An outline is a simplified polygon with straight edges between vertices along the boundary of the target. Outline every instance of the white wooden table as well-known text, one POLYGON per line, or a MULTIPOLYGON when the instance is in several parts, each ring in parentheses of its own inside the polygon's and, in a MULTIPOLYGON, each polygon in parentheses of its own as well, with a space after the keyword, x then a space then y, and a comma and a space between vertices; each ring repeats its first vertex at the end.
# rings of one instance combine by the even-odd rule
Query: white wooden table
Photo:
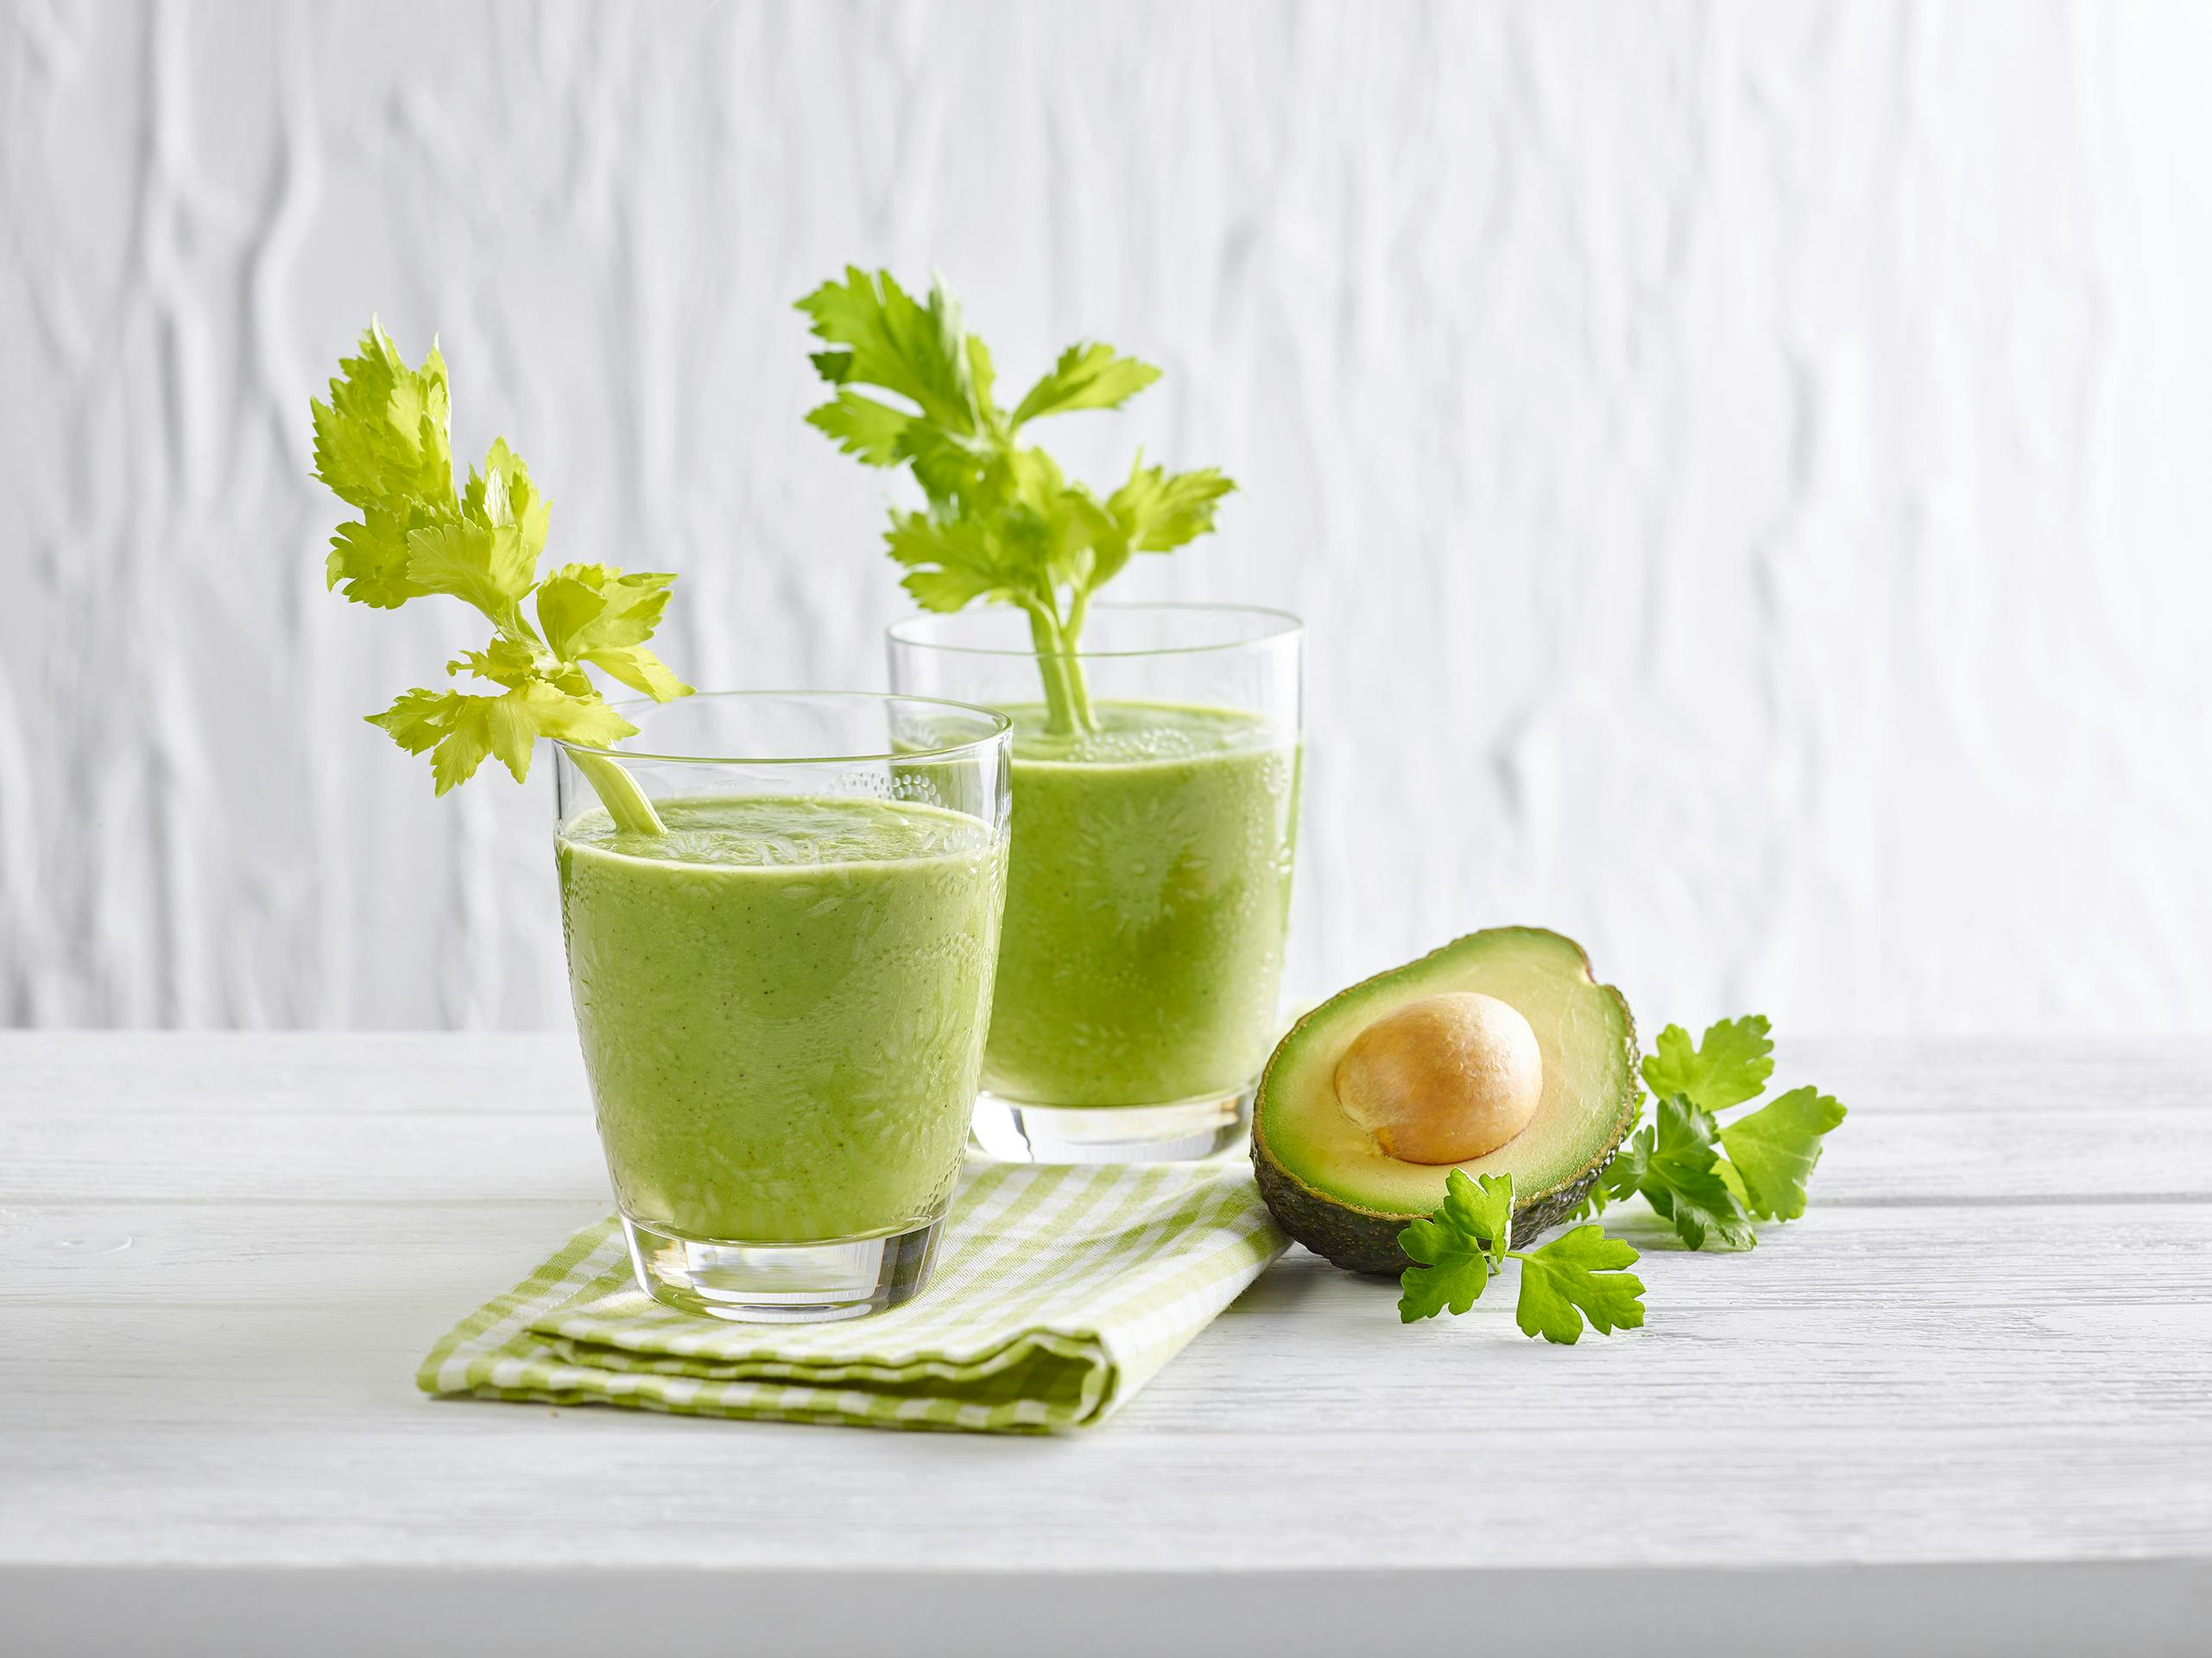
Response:
POLYGON ((23 1654, 650 1651, 1351 1655, 1539 1641, 1561 1652, 2212 1652, 2212 1044, 1846 1043, 1785 1046, 1780 1078, 1819 1080, 1853 1107, 1817 1177, 1814 1212, 1743 1256, 1684 1255, 1642 1226, 1646 1330, 1564 1350, 1520 1339, 1504 1300, 1463 1319, 1400 1328, 1390 1290, 1293 1251, 1105 1428, 1052 1441, 910 1434, 424 1399, 410 1376, 433 1337, 607 1205, 580 1070, 567 1038, 251 1036, 0 1035, 0 1652, 23 1654))

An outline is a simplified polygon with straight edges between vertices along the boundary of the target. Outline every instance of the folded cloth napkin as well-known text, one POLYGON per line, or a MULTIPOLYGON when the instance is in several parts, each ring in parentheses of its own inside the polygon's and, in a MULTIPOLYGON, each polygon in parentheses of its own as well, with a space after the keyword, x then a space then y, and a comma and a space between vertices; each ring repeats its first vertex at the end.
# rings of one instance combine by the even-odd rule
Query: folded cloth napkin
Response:
POLYGON ((871 1317, 812 1326, 738 1325, 689 1314, 655 1302, 636 1288, 619 1227, 612 1218, 585 1228, 515 1289, 464 1319, 424 1359, 416 1379, 424 1392, 518 1401, 625 1405, 683 1414, 989 1432, 1039 1433, 1098 1422, 1125 1402, 1286 1249, 1242 1160, 1204 1164, 1135 1166, 970 1165, 955 1197, 933 1281, 908 1305, 871 1317))

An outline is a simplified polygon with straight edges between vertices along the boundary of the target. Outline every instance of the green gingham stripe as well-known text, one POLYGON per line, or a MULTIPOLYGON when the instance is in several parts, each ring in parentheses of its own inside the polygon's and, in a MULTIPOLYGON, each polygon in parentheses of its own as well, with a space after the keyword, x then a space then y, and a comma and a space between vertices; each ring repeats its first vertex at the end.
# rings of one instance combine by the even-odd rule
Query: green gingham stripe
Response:
POLYGON ((1126 1401, 1286 1248, 1241 1160, 1191 1166, 970 1166, 953 1204, 932 1284, 913 1303, 872 1318, 818 1326, 733 1326, 663 1307, 636 1289, 618 1226, 610 1218, 581 1231, 524 1281, 463 1320, 425 1358, 416 1380, 427 1393, 564 1404, 609 1403, 686 1414, 914 1428, 1034 1433, 1096 1423, 1126 1401))

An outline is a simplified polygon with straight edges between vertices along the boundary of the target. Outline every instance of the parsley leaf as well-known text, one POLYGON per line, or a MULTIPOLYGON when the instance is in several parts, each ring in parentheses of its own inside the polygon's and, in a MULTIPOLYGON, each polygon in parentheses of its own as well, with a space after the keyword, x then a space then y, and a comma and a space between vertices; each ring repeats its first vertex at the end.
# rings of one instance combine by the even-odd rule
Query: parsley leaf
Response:
MULTIPOLYGON (((1631 1131, 1594 1179, 1579 1208, 1569 1218, 1578 1219, 1603 1213, 1612 1205, 1637 1197, 1647 1172, 1654 1139, 1649 1131, 1637 1132, 1637 1123, 1632 1121, 1631 1131)), ((1637 1117, 1642 1113, 1640 1101, 1637 1117)))
POLYGON ((1512 1184, 1510 1176, 1482 1175, 1478 1182, 1455 1168, 1448 1174, 1445 1201, 1431 1217, 1412 1222, 1399 1235, 1400 1248, 1419 1265, 1401 1274, 1401 1323, 1435 1316, 1447 1307, 1455 1314, 1466 1313, 1502 1263, 1511 1225, 1512 1184))
POLYGON ((1513 1221, 1513 1184, 1510 1175, 1471 1178, 1456 1168, 1447 1176, 1445 1200, 1430 1217, 1410 1223, 1399 1235, 1400 1246, 1415 1264, 1401 1273, 1400 1322, 1410 1323, 1444 1313, 1465 1313, 1509 1257, 1521 1262, 1516 1321, 1524 1334, 1567 1345, 1578 1340, 1585 1318, 1602 1333, 1642 1325, 1641 1281, 1619 1271, 1639 1258, 1634 1248, 1606 1236, 1596 1224, 1580 1226, 1539 1249, 1526 1252, 1508 1248, 1513 1221))
POLYGON ((1729 1160, 1743 1183, 1747 1207, 1761 1218, 1787 1220, 1801 1217, 1806 1200, 1805 1183, 1819 1158, 1823 1136, 1842 1121, 1847 1110, 1836 1100, 1808 1085, 1791 1091, 1726 1126, 1720 1136, 1729 1160))
POLYGON ((1640 1253, 1626 1242, 1607 1237, 1599 1225, 1585 1223, 1534 1251, 1512 1253, 1522 1264, 1516 1321, 1523 1334, 1570 1345, 1578 1341, 1585 1320, 1602 1335, 1618 1328, 1640 1328, 1644 1324, 1643 1281, 1622 1269, 1637 1262, 1640 1253))
POLYGON ((1093 593, 1122 570, 1134 553, 1170 553, 1213 529, 1215 505, 1236 486, 1214 468, 1175 474, 1136 462, 1125 483, 1103 500, 1086 484, 1068 479, 1047 452, 1019 441, 1027 423, 1051 414, 1118 408, 1159 377, 1157 368, 1096 341, 1070 345, 1009 412, 995 404, 993 359, 980 337, 964 331, 959 307, 940 277, 918 299, 888 274, 851 268, 797 301, 814 335, 828 347, 812 358, 835 396, 806 417, 845 452, 872 466, 908 466, 927 500, 926 510, 893 509, 885 546, 905 571, 901 585, 923 609, 951 612, 977 601, 1015 604, 1027 613, 1052 731, 1096 727, 1077 647, 1093 593), (863 392, 864 387, 901 401, 897 404, 863 392))
MULTIPOLYGON (((495 757, 521 782, 538 736, 604 748, 637 729, 606 703, 585 669, 588 665, 660 702, 690 692, 644 643, 661 618, 673 576, 570 564, 540 582, 537 567, 549 530, 549 505, 518 455, 499 438, 459 491, 454 487, 446 365, 434 346, 420 369, 409 369, 389 337, 373 321, 356 357, 343 359, 327 401, 313 403, 316 474, 362 516, 334 532, 325 578, 350 599, 387 609, 432 593, 462 599, 491 621, 496 632, 484 649, 464 652, 447 665, 450 676, 465 674, 501 688, 499 695, 419 687, 401 693, 386 711, 366 717, 409 753, 430 753, 435 788, 441 795, 495 757), (536 625, 523 607, 534 592, 536 625)), ((660 827, 648 802, 617 778, 593 777, 625 827, 660 827)))
POLYGON ((1717 1171, 1716 1130, 1712 1116, 1678 1095, 1659 1100, 1655 1122, 1636 1136, 1640 1168, 1639 1189, 1657 1213, 1670 1220, 1687 1248, 1703 1250, 1710 1237, 1732 1249, 1748 1249, 1756 1243, 1747 1212, 1717 1171))
POLYGON ((1754 1098, 1762 1092, 1773 1069, 1769 1022, 1763 1016, 1753 1015, 1741 1019, 1719 1021, 1709 1028, 1700 1046, 1693 1048, 1686 1031, 1671 1024, 1659 1033, 1656 1052, 1642 1061, 1644 1080, 1655 1097, 1679 1095, 1708 1111, 1717 1111, 1754 1098))

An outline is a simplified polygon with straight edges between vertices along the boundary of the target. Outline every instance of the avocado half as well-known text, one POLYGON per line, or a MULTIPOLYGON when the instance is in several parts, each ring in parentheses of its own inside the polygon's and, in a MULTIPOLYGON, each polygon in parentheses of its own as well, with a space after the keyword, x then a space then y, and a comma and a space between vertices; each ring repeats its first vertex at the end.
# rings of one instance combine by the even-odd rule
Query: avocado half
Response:
POLYGON ((1526 1242, 1570 1215, 1634 1123, 1640 1101, 1635 1032, 1628 1007, 1616 988, 1595 983, 1586 953, 1574 940, 1541 928, 1503 927, 1472 933, 1414 961, 1349 987, 1305 1016, 1282 1040, 1264 1071, 1256 1092, 1252 1152, 1259 1187, 1277 1220, 1292 1237, 1343 1268, 1395 1275, 1409 1264, 1396 1240, 1400 1230, 1441 1204, 1452 1166, 1473 1174, 1511 1173, 1515 1187, 1514 1237, 1526 1242), (1333 1078, 1345 1050, 1367 1026, 1407 1001, 1447 991, 1474 991, 1501 1000, 1522 1013, 1537 1036, 1544 1066, 1541 1095, 1533 1117, 1513 1140, 1483 1156, 1454 1165, 1423 1165, 1390 1157, 1337 1104, 1333 1078))

